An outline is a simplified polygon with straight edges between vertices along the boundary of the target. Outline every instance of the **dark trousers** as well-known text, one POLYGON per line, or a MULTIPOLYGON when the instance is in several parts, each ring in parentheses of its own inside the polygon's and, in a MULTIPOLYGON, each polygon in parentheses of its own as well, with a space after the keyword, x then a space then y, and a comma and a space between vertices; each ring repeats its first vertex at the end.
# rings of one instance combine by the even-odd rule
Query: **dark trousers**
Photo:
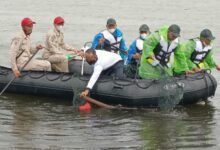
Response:
POLYGON ((102 75, 106 75, 111 76, 113 75, 118 78, 124 78, 124 74, 123 70, 124 66, 124 61, 122 60, 118 62, 114 64, 114 65, 107 69, 102 72, 102 75))

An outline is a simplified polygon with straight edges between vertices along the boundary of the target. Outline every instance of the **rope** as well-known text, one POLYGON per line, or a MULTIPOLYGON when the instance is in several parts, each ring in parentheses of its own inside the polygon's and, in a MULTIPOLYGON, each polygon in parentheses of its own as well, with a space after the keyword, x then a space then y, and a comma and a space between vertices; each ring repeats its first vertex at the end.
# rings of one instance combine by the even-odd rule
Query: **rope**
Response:
MULTIPOLYGON (((102 76, 99 80, 100 83, 106 82, 113 81, 114 84, 121 86, 129 86, 134 84, 139 88, 143 89, 147 89, 157 82, 160 80, 150 80, 150 83, 149 81, 144 83, 142 79, 141 84, 138 79, 132 80, 134 79, 125 79, 119 80, 115 78, 107 78, 103 79, 102 76), (146 86, 141 86, 144 84, 146 86), (128 83, 124 83, 124 81, 126 82, 128 83), (147 83, 149 84, 146 84, 147 83)), ((34 72, 30 71, 26 71, 22 72, 22 77, 24 77, 28 75, 30 78, 35 79, 39 79, 45 76, 48 81, 54 81, 59 79, 62 81, 66 81, 70 80, 74 77, 80 77, 78 78, 82 81, 89 81, 89 78, 75 74, 70 75, 69 78, 67 75, 70 73, 65 73, 59 74, 54 78, 49 78, 48 75, 51 72, 44 72, 38 76, 33 76, 34 74, 34 72)), ((212 83, 212 87, 215 88, 215 84, 213 80, 209 75, 210 73, 211 75, 211 70, 207 70, 195 76, 192 76, 186 75, 175 78, 176 77, 171 77, 174 79, 172 79, 179 87, 179 85, 177 82, 181 80, 185 80, 192 81, 199 80, 203 79, 205 81, 207 89, 208 89, 207 93, 208 95, 210 94, 210 90, 208 84, 207 77, 206 79, 206 75, 207 73, 208 77, 212 83)), ((0 73, 0 75, 4 75, 5 76, 9 74, 9 71, 7 70, 1 70, 0 73)), ((39 72, 37 73, 42 73, 40 72, 39 72)))
POLYGON ((210 80, 212 83, 213 88, 215 88, 216 90, 216 88, 215 84, 213 80, 210 76, 210 74, 208 74, 208 76, 210 80))
POLYGON ((195 73, 194 76, 186 75, 186 74, 182 77, 183 76, 176 77, 180 80, 185 80, 192 81, 204 79, 205 75, 204 76, 204 72, 203 72, 199 73, 199 74, 195 76, 195 73))
POLYGON ((46 72, 42 72, 44 73, 40 72, 41 73, 43 73, 38 76, 32 76, 32 72, 30 71, 27 73, 30 78, 35 79, 39 79, 43 77, 44 75, 45 77, 46 72))
POLYGON ((5 76, 9 74, 8 72, 10 71, 6 70, 0 70, 0 75, 4 75, 5 76))
POLYGON ((20 79, 22 76, 22 78, 28 75, 29 77, 29 71, 23 71, 21 74, 20 79))
POLYGON ((126 78, 118 80, 115 78, 113 78, 113 83, 120 86, 129 86, 135 83, 134 82, 134 81, 130 79, 124 79, 126 78), (122 81, 130 82, 126 84, 121 84, 118 82, 124 82, 122 81))
POLYGON ((52 81, 58 80, 61 76, 63 74, 60 74, 56 77, 52 79, 50 79, 48 78, 48 74, 45 75, 47 80, 52 81))
POLYGON ((209 89, 208 82, 206 77, 206 75, 204 79, 206 86, 207 92, 207 96, 204 98, 207 99, 208 97, 210 92, 209 89))
MULTIPOLYGON (((91 80, 85 77, 86 76, 80 76, 79 74, 78 78, 79 76, 79 80, 84 81, 88 81, 91 80), (83 78, 84 77, 84 80, 83 78)), ((108 82, 112 80, 113 79, 103 79, 102 77, 97 80, 100 82, 108 82)))
POLYGON ((140 86, 140 85, 138 81, 140 80, 136 80, 135 82, 137 87, 141 88, 142 89, 147 89, 152 86, 152 85, 158 81, 159 80, 153 80, 148 84, 150 85, 144 86, 146 87, 140 86))
POLYGON ((73 78, 74 76, 74 74, 70 75, 68 78, 64 79, 65 75, 68 75, 68 73, 63 73, 60 79, 62 81, 67 81, 73 78))
MULTIPOLYGON (((211 76, 210 78, 211 71, 210 69, 210 72, 207 72, 207 75, 210 80, 212 84, 212 88, 216 90, 216 86, 214 85, 216 85, 212 78, 211 76)), ((214 95, 214 94, 213 93, 213 95, 214 95)), ((209 96, 209 95, 208 94, 208 96, 209 96)))

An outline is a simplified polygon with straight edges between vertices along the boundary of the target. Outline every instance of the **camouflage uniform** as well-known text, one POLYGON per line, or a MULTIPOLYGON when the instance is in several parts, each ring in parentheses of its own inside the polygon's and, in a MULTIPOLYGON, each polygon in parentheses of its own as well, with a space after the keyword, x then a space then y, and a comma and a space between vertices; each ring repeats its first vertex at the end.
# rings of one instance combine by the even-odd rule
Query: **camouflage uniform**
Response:
MULTIPOLYGON (((12 40, 10 48, 10 58, 12 70, 20 70, 30 58, 37 50, 36 48, 31 47, 31 43, 30 36, 25 35, 24 31, 22 31, 18 33, 12 40)), ((23 70, 34 70, 47 71, 51 71, 51 65, 49 61, 43 60, 38 60, 33 58, 27 65, 23 70)))

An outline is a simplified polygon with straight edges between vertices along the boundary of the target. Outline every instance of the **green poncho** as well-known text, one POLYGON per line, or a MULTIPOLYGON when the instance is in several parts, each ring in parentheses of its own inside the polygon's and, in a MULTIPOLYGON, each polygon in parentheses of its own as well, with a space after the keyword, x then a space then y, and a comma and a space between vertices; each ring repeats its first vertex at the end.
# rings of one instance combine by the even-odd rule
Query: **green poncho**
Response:
MULTIPOLYGON (((144 78, 157 79, 161 78, 161 70, 159 66, 152 66, 147 60, 147 58, 155 56, 153 51, 155 48, 160 42, 160 38, 161 36, 169 43, 171 43, 172 42, 168 40, 167 35, 168 30, 168 26, 164 26, 158 31, 160 32, 155 32, 150 35, 144 42, 144 45, 142 54, 141 61, 139 69, 139 73, 140 77, 144 78)), ((184 53, 182 50, 181 45, 179 44, 174 52, 174 63, 170 65, 172 66, 170 68, 164 67, 169 74, 171 75, 173 74, 173 70, 176 74, 180 74, 188 69, 184 53)))
MULTIPOLYGON (((188 40, 187 42, 183 44, 182 48, 185 54, 186 60, 187 60, 187 64, 189 69, 192 70, 192 69, 197 67, 197 65, 190 60, 192 59, 190 59, 192 54, 196 47, 196 43, 195 40, 188 40)), ((203 63, 204 67, 203 69, 211 69, 216 67, 216 64, 213 58, 213 54, 212 49, 205 58, 202 63, 203 63)))

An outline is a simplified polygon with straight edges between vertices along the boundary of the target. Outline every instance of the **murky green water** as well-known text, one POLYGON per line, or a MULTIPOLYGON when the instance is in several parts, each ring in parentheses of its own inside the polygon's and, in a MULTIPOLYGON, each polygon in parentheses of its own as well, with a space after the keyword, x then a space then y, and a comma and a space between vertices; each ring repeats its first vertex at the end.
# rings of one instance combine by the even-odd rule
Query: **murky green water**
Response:
MULTIPOLYGON (((94 109, 89 113, 80 112, 72 106, 71 100, 54 99, 43 97, 34 97, 25 95, 5 94, 6 97, 0 98, 0 149, 60 149, 117 150, 115 149, 132 150, 136 149, 159 150, 183 149, 192 150, 196 149, 201 150, 205 149, 212 150, 219 150, 220 118, 220 92, 218 88, 216 94, 209 104, 199 104, 191 106, 181 106, 170 112, 162 112, 155 109, 129 110, 114 110, 94 109)), ((1 0, 0 5, 0 64, 8 66, 9 62, 8 57, 8 50, 11 39, 20 29, 20 20, 27 16, 33 18, 37 23, 32 35, 33 43, 43 40, 47 31, 52 25, 53 18, 58 15, 62 15, 66 19, 65 30, 65 40, 69 43, 81 48, 86 41, 91 41, 94 35, 105 27, 106 19, 110 17, 116 18, 118 25, 124 32, 127 45, 129 45, 137 35, 138 28, 141 24, 146 23, 151 27, 152 31, 164 24, 178 23, 182 28, 182 40, 198 36, 199 32, 204 28, 210 28, 216 37, 215 46, 215 58, 219 63, 220 34, 219 30, 220 24, 220 11, 219 9, 220 1, 216 0, 204 1, 206 0, 186 0, 182 1, 172 0, 138 0, 134 1, 130 0, 111 1, 101 0, 65 0, 61 1, 55 0, 40 0, 36 1, 30 0, 1 0)), ((220 79, 220 72, 214 71, 213 73, 218 82, 220 79)))

